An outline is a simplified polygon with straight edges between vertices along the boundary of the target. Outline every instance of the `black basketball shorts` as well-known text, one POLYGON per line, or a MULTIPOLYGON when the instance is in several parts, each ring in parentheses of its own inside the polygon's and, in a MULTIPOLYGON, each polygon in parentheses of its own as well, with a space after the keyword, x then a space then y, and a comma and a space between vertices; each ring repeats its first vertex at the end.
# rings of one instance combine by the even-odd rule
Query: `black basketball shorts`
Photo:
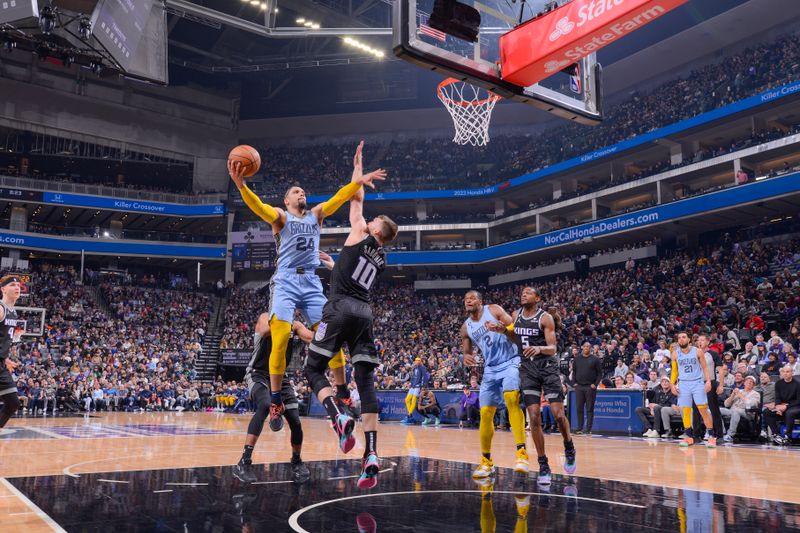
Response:
POLYGON ((564 402, 564 396, 559 371, 558 357, 554 356, 536 356, 532 358, 524 358, 520 366, 520 386, 524 401, 526 406, 539 405, 542 394, 549 402, 564 402))
POLYGON ((372 310, 369 304, 349 297, 344 297, 328 301, 323 310, 323 316, 309 349, 309 355, 318 355, 329 359, 335 355, 346 342, 349 348, 351 364, 362 363, 377 366, 380 362, 374 343, 372 310))

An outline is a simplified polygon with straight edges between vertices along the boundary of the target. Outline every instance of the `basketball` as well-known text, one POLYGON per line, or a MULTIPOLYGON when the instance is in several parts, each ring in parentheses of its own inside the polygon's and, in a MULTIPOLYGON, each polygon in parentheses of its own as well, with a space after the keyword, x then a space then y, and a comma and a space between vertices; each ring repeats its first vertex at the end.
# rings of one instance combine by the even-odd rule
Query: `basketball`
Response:
POLYGON ((242 163, 241 164, 244 169, 243 177, 247 178, 251 177, 257 173, 260 167, 261 161, 258 151, 254 148, 248 145, 238 145, 231 150, 228 157, 229 161, 242 163))

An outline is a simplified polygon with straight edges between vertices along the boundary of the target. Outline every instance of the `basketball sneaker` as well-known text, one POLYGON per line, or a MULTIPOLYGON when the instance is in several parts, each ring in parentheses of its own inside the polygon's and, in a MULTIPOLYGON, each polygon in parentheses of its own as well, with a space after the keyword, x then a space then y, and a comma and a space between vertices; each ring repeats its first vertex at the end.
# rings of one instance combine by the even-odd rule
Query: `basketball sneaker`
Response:
POLYGON ((575 446, 571 446, 565 450, 565 460, 564 469, 567 474, 573 474, 576 470, 577 467, 576 462, 576 451, 574 447, 575 446))
POLYGON ((279 432, 283 427, 283 414, 285 410, 285 406, 282 404, 277 404, 273 403, 270 405, 270 409, 268 417, 268 422, 270 429, 274 432, 279 432))
POLYGON ((490 497, 493 492, 494 488, 494 482, 493 478, 489 477, 482 478, 478 478, 474 479, 480 488, 482 498, 486 498, 490 497))
POLYGON ((473 479, 481 479, 489 477, 495 474, 496 470, 491 459, 487 459, 486 457, 482 457, 481 463, 474 471, 472 475, 473 479))
POLYGON ((529 471, 529 460, 527 452, 525 448, 521 448, 517 450, 516 462, 514 470, 519 473, 523 473, 527 474, 529 471))
POLYGON ((355 439, 352 434, 355 426, 354 420, 346 414, 338 414, 334 423, 334 429, 339 437, 339 447, 344 453, 348 453, 355 445, 355 439))
POLYGON ((336 397, 335 401, 340 411, 355 419, 357 418, 353 409, 352 402, 352 398, 342 398, 336 397))
POLYGON ((255 473, 255 469, 252 463, 238 463, 232 467, 232 475, 239 480, 244 483, 252 483, 257 481, 257 477, 255 473))
POLYGON ((377 523, 375 519, 371 514, 365 512, 360 514, 359 514, 356 520, 357 522, 358 533, 376 533, 377 529, 377 523))
POLYGON ((538 458, 539 467, 539 471, 537 477, 537 483, 540 485, 550 485, 551 481, 551 470, 549 466, 548 460, 546 456, 538 458))
POLYGON ((515 502, 517 510, 518 517, 522 518, 526 518, 529 511, 530 505, 530 495, 515 495, 515 502))
POLYGON ((681 447, 688 447, 693 445, 694 444, 694 440, 692 437, 688 436, 684 436, 682 440, 679 445, 681 447))
POLYGON ((717 444, 717 438, 715 437, 709 436, 706 442, 706 447, 711 448, 716 448, 717 444))
POLYGON ((311 475, 309 470, 305 463, 301 459, 295 462, 294 459, 291 463, 292 473, 292 478, 295 483, 304 483, 309 480, 311 475))
POLYGON ((379 462, 376 453, 370 453, 364 458, 362 472, 357 483, 358 488, 363 489, 372 489, 377 485, 378 481, 377 477, 379 472, 379 462))

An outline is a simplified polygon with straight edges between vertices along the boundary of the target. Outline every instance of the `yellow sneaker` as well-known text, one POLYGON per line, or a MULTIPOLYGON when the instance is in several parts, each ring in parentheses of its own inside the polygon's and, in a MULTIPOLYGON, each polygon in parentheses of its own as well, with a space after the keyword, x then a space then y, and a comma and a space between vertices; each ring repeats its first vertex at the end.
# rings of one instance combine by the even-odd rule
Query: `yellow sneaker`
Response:
POLYGON ((529 460, 527 452, 525 448, 521 448, 517 450, 516 462, 514 470, 519 473, 523 473, 527 474, 529 471, 529 460))
POLYGON ((482 457, 481 464, 474 470, 472 477, 475 479, 481 479, 489 477, 494 475, 496 471, 492 460, 482 457))
POLYGON ((494 480, 490 477, 485 477, 483 478, 478 478, 474 479, 480 488, 482 498, 490 497, 493 492, 494 488, 494 480))

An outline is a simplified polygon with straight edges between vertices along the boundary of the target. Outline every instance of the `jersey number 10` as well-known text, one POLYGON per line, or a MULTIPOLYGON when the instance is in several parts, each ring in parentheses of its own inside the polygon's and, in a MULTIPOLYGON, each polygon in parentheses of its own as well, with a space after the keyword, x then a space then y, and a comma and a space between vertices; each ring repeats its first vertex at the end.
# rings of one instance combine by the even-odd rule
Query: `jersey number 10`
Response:
POLYGON ((351 278, 356 281, 360 286, 367 290, 369 290, 374 282, 377 274, 377 267, 366 259, 365 257, 361 256, 357 266, 351 278))

